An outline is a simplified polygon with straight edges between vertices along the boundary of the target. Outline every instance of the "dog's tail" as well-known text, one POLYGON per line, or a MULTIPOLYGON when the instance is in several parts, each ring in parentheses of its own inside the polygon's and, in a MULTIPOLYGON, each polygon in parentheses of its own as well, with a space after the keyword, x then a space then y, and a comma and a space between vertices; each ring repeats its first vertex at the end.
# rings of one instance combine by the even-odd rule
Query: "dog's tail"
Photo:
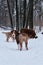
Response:
POLYGON ((7 32, 2 32, 3 34, 7 34, 7 32))

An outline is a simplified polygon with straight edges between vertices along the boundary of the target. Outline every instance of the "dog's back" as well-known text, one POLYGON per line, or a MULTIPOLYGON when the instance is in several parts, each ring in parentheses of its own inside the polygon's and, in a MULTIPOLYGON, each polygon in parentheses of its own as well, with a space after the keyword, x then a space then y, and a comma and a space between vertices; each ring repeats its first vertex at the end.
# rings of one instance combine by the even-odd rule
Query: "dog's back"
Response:
POLYGON ((24 33, 29 34, 27 35, 31 38, 35 38, 36 34, 34 30, 32 29, 28 29, 24 28, 19 31, 22 33, 24 33))
POLYGON ((11 32, 1 32, 7 36, 11 36, 11 32))

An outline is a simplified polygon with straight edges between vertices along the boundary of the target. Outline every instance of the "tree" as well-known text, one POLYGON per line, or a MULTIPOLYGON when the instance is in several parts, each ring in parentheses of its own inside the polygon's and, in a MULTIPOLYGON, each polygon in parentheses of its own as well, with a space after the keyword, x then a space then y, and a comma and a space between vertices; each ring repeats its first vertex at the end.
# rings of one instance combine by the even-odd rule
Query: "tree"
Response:
POLYGON ((19 32, 19 25, 18 14, 18 3, 17 2, 19 1, 16 0, 16 28, 19 32))
POLYGON ((26 0, 24 0, 24 4, 23 2, 24 6, 23 4, 24 8, 23 6, 24 11, 24 15, 22 16, 24 16, 23 21, 23 29, 25 27, 26 19, 26 0))
POLYGON ((12 31, 14 29, 13 26, 12 17, 10 9, 9 1, 7 0, 8 9, 10 18, 11 24, 12 31))
POLYGON ((29 9, 27 19, 26 29, 29 24, 29 28, 33 29, 33 0, 29 0, 29 6, 28 4, 29 9))

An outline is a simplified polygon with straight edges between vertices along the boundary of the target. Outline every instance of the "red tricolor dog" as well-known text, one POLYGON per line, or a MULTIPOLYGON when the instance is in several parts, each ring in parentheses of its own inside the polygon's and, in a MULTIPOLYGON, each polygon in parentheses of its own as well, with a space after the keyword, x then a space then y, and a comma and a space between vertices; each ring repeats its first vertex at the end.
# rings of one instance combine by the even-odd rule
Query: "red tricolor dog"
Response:
POLYGON ((18 30, 15 34, 15 36, 17 44, 21 45, 20 46, 20 50, 22 50, 22 45, 24 40, 25 44, 26 50, 28 50, 28 44, 27 40, 30 38, 37 38, 35 31, 31 29, 24 29, 24 28, 20 30, 20 33, 18 33, 18 30))

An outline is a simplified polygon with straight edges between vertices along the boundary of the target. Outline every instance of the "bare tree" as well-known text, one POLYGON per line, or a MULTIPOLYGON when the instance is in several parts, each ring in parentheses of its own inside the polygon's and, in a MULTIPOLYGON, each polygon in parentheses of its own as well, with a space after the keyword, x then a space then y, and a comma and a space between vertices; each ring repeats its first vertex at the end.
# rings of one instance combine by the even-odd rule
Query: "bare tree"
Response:
POLYGON ((22 16, 24 16, 23 21, 23 29, 25 27, 26 19, 26 0, 24 0, 24 1, 23 5, 24 3, 23 7, 24 11, 24 15, 22 16))
POLYGON ((13 26, 12 17, 10 9, 9 1, 7 0, 8 9, 10 18, 11 24, 12 31, 14 29, 13 26))
POLYGON ((18 14, 18 0, 16 0, 16 29, 19 30, 19 25, 18 14))
POLYGON ((28 13, 27 22, 26 29, 29 24, 29 28, 33 29, 33 0, 29 0, 29 6, 28 4, 29 9, 28 13))

